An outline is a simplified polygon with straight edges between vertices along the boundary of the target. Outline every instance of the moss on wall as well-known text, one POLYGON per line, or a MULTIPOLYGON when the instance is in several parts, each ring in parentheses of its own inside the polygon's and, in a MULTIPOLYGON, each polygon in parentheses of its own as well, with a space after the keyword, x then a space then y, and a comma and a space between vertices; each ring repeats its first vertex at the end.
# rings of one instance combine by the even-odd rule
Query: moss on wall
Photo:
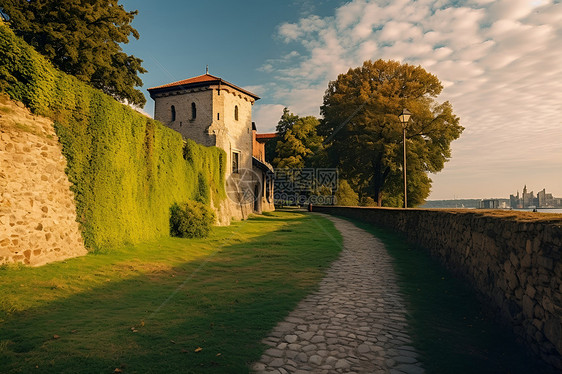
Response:
POLYGON ((225 152, 215 147, 206 148, 191 141, 184 142, 180 134, 116 101, 112 98, 57 70, 30 46, 14 35, 5 24, 0 23, 0 89, 27 106, 34 112, 52 118, 68 162, 67 173, 71 182, 77 205, 77 216, 81 225, 86 246, 92 249, 142 241, 169 234, 169 209, 175 203, 195 200, 208 204, 212 202, 217 206, 226 196, 224 189, 225 152))

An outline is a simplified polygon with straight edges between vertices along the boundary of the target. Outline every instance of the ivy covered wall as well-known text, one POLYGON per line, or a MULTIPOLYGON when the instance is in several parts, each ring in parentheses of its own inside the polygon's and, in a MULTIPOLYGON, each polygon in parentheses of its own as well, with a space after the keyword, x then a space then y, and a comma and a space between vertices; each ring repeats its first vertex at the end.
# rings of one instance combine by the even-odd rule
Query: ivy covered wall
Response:
POLYGON ((67 173, 75 196, 78 220, 81 226, 86 246, 93 249, 138 242, 169 235, 169 209, 175 203, 195 200, 218 206, 225 197, 224 184, 225 152, 215 147, 206 148, 191 141, 184 142, 180 134, 116 101, 109 96, 57 70, 30 46, 14 35, 6 24, 0 22, 0 89, 14 99, 22 102, 34 112, 52 119, 68 163, 67 173))

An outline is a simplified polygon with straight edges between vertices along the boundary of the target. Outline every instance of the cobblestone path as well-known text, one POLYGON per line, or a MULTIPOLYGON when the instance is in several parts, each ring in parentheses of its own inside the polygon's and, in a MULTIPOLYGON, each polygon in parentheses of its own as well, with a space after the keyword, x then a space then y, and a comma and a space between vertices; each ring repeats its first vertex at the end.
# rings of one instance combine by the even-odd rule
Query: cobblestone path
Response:
POLYGON ((264 343, 270 346, 258 362, 252 365, 252 370, 257 373, 421 373, 425 372, 407 332, 406 311, 397 285, 390 258, 381 242, 369 233, 344 220, 326 215, 343 235, 344 248, 339 259, 335 261, 320 284, 319 290, 305 298, 287 318, 276 326, 264 343))

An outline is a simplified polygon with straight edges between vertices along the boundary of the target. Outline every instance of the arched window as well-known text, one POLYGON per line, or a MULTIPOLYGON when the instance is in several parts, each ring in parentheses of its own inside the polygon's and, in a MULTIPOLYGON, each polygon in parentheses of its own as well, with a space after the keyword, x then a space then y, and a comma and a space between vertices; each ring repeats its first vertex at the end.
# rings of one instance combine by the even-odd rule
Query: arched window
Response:
POLYGON ((237 122, 238 119, 238 106, 235 106, 234 111, 234 117, 237 122))
POLYGON ((176 112, 175 107, 173 104, 171 107, 171 121, 175 121, 176 119, 176 112))
POLYGON ((191 108, 191 118, 192 120, 196 119, 196 114, 197 116, 196 109, 196 104, 193 102, 192 101, 191 108))

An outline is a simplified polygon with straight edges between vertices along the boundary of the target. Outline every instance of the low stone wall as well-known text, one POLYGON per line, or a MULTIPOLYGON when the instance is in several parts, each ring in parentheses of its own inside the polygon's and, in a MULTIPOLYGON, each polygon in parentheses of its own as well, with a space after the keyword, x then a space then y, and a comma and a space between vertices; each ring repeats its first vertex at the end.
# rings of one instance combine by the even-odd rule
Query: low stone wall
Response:
POLYGON ((65 172, 66 162, 52 124, 49 120, 30 114, 20 103, 20 106, 0 96, 0 260, 0 264, 18 262, 36 266, 55 261, 86 254, 76 217, 74 198, 65 172))
POLYGON ((314 211, 352 218, 404 233, 408 240, 428 249, 432 255, 440 259, 449 269, 467 279, 490 303, 502 317, 512 325, 515 332, 538 354, 546 361, 557 368, 562 369, 562 215, 537 214, 520 212, 401 209, 350 207, 330 207, 314 206, 314 211))

